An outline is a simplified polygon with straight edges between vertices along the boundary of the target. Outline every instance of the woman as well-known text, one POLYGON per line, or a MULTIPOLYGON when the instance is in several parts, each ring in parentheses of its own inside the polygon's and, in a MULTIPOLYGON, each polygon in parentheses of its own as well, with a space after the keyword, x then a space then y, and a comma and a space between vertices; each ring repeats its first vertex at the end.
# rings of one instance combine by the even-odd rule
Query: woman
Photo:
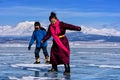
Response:
POLYGON ((69 75, 70 73, 70 65, 69 67, 70 59, 70 50, 68 40, 66 36, 65 35, 66 30, 73 30, 80 31, 81 29, 81 27, 76 26, 69 24, 59 21, 55 13, 53 12, 51 12, 51 14, 49 18, 49 20, 51 24, 50 24, 48 29, 47 34, 43 39, 41 42, 43 43, 44 42, 50 38, 52 35, 53 39, 53 44, 51 49, 50 62, 52 65, 52 69, 48 71, 50 72, 54 72, 58 71, 57 66, 57 65, 62 64, 64 64, 65 68, 64 74, 67 75, 65 74, 69 75))

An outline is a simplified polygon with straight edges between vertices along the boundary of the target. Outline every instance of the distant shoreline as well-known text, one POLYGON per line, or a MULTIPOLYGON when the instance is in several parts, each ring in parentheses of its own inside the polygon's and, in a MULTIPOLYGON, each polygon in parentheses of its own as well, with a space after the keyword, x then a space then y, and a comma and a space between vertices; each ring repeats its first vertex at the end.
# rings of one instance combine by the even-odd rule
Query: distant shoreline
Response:
MULTIPOLYGON (((70 47, 73 48, 120 48, 120 42, 102 42, 90 41, 86 42, 88 41, 69 41, 70 47)), ((29 44, 28 40, 27 42, 22 41, 24 42, 16 42, 12 41, 14 42, 11 41, 10 42, 2 43, 1 42, 0 47, 28 47, 28 42, 29 44)), ((52 41, 48 41, 48 47, 51 47, 52 45, 52 41)), ((35 45, 34 43, 32 47, 35 47, 35 45)))

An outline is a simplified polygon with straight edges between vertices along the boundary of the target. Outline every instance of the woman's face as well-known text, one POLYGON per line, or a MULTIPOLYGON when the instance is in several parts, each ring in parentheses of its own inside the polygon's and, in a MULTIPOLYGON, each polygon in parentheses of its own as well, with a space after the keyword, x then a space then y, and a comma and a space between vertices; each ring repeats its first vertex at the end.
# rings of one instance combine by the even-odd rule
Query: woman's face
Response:
POLYGON ((55 24, 57 21, 57 19, 53 18, 50 20, 51 24, 55 24))

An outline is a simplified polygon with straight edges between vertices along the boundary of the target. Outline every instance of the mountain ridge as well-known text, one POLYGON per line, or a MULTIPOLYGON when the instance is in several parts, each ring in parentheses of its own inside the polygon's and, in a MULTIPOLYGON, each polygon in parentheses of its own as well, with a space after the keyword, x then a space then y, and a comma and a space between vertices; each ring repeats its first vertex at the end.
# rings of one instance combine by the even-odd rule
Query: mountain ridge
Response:
MULTIPOLYGON (((116 25, 114 24, 116 27, 117 25, 116 30, 112 24, 112 27, 104 26, 98 29, 98 28, 89 27, 83 26, 81 25, 82 30, 80 32, 78 31, 68 31, 67 30, 66 35, 70 41, 91 41, 106 42, 120 42, 120 32, 118 29, 117 31, 119 24, 116 25)), ((26 42, 30 40, 30 36, 31 36, 34 29, 33 24, 35 23, 32 21, 27 21, 19 23, 17 25, 13 27, 8 25, 4 26, 0 26, 0 43, 5 42, 9 42, 13 41, 14 43, 14 41, 21 42, 19 41, 23 42, 26 42)), ((44 25, 47 30, 47 24, 43 23, 41 23, 43 27, 44 25)))

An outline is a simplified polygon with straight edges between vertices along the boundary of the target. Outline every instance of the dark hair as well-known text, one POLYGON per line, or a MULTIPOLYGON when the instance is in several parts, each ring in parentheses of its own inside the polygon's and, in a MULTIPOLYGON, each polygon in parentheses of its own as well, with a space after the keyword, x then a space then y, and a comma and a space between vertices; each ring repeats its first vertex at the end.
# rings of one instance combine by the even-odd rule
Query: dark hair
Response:
POLYGON ((57 19, 57 17, 55 12, 51 12, 50 17, 49 15, 49 20, 50 22, 52 18, 53 18, 57 19))
POLYGON ((36 22, 35 21, 34 26, 40 26, 42 25, 38 22, 36 22))

